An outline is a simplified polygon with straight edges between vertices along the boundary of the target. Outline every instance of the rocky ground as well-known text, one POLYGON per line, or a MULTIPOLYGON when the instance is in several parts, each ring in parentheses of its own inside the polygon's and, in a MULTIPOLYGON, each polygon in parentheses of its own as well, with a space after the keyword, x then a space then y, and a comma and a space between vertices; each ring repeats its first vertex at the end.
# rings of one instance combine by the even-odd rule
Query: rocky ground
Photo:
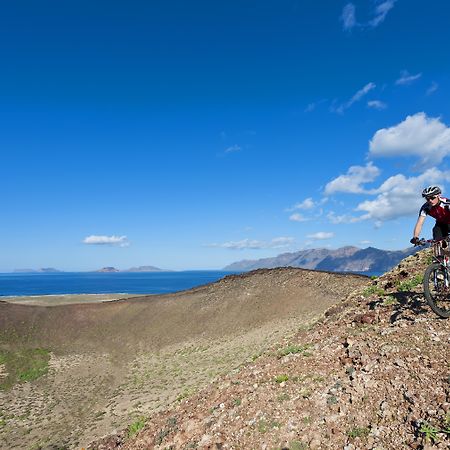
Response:
POLYGON ((426 250, 404 260, 395 269, 354 292, 343 301, 329 309, 321 320, 311 327, 280 340, 257 359, 218 379, 198 393, 175 403, 168 409, 150 416, 122 431, 91 444, 88 449, 292 449, 343 449, 450 448, 450 321, 441 319, 434 315, 424 301, 420 276, 430 259, 430 252, 426 250))
POLYGON ((367 285, 368 277, 284 268, 258 271, 237 276, 229 276, 217 282, 179 293, 99 303, 78 302, 50 307, 0 302, 0 448, 46 450, 79 449, 96 439, 120 429, 138 429, 146 419, 192 396, 217 377, 231 372, 245 363, 255 360, 275 343, 314 322, 328 307, 345 298, 358 287, 367 285), (48 356, 48 371, 32 381, 20 381, 24 374, 18 371, 13 386, 3 385, 11 377, 5 356, 15 355, 15 362, 22 358, 25 350, 33 352, 38 347, 48 356))

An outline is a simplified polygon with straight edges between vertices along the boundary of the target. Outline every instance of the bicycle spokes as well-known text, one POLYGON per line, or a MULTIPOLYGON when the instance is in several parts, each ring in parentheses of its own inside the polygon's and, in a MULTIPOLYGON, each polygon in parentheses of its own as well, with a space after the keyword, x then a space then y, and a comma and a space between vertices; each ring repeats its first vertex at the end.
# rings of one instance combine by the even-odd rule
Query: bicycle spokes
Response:
POLYGON ((424 291, 427 302, 434 312, 441 317, 447 318, 450 317, 450 298, 449 275, 447 268, 437 262, 427 267, 424 277, 424 291))

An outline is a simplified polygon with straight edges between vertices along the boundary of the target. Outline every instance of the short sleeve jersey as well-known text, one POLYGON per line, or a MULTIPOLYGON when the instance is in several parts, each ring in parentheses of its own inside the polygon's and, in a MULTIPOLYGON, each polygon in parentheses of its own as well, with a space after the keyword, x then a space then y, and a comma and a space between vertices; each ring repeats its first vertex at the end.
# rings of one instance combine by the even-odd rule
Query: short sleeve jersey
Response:
POLYGON ((450 200, 444 197, 440 197, 440 202, 434 206, 430 206, 428 202, 423 205, 422 206, 419 213, 419 216, 425 216, 429 215, 434 218, 435 218, 437 222, 442 223, 450 224, 450 200))

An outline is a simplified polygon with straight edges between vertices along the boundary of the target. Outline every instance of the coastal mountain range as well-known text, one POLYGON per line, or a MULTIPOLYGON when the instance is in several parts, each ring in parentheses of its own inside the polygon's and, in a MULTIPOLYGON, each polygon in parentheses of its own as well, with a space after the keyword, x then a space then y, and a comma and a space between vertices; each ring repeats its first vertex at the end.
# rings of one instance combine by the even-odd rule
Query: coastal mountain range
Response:
POLYGON ((232 271, 248 271, 261 268, 292 267, 339 272, 350 272, 366 274, 374 274, 386 272, 396 265, 404 258, 416 252, 418 248, 414 247, 396 251, 383 250, 372 247, 368 247, 364 249, 352 246, 346 246, 334 250, 323 248, 305 250, 289 253, 284 253, 272 258, 264 258, 256 260, 242 260, 226 266, 223 270, 232 271))

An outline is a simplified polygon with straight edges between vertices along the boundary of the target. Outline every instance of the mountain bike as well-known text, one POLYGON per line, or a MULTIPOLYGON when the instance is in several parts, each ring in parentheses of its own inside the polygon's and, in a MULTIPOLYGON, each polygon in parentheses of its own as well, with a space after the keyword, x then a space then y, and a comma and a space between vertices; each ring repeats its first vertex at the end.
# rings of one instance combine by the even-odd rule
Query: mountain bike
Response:
POLYGON ((428 304, 434 313, 443 318, 450 318, 450 244, 449 237, 439 240, 429 240, 421 239, 416 245, 423 246, 429 243, 432 248, 432 263, 426 269, 424 273, 423 285, 425 298, 428 304))

